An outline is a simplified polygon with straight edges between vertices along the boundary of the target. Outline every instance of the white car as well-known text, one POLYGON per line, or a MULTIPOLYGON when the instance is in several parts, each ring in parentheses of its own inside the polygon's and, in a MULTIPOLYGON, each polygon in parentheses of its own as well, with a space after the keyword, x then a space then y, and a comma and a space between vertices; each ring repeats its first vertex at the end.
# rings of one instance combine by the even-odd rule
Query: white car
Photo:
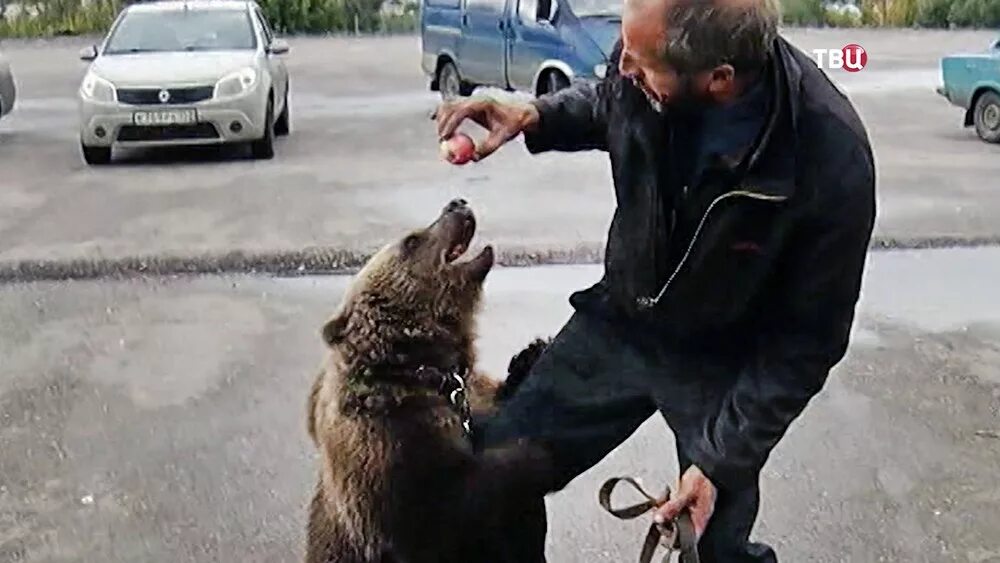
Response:
POLYGON ((91 63, 79 89, 80 142, 84 160, 89 164, 105 164, 111 161, 113 147, 247 143, 255 158, 273 158, 275 136, 288 134, 289 130, 289 75, 281 56, 289 51, 287 43, 276 37, 255 0, 169 0, 129 5, 119 14, 102 44, 84 49, 80 58, 91 63))

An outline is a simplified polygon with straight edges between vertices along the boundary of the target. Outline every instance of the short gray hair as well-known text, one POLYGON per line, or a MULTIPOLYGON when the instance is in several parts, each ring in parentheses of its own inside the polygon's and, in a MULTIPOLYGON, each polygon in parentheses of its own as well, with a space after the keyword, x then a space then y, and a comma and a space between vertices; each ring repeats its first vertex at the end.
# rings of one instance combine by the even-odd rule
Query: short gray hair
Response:
POLYGON ((674 0, 667 10, 666 19, 667 39, 662 47, 663 58, 679 72, 697 72, 711 69, 721 64, 729 64, 738 72, 759 70, 766 64, 774 40, 778 34, 779 9, 775 0, 674 0))

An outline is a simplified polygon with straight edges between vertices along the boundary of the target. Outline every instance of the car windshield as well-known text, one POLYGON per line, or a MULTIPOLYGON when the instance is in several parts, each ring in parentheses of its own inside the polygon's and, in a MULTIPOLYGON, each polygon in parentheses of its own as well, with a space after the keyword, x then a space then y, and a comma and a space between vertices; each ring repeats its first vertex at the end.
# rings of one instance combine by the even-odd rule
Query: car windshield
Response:
POLYGON ((623 0, 569 0, 572 10, 577 17, 621 17, 623 8, 623 0))
POLYGON ((115 29, 107 44, 105 54, 115 54, 149 52, 232 50, 256 49, 256 38, 249 15, 245 10, 202 9, 196 10, 173 10, 139 11, 126 14, 115 29))

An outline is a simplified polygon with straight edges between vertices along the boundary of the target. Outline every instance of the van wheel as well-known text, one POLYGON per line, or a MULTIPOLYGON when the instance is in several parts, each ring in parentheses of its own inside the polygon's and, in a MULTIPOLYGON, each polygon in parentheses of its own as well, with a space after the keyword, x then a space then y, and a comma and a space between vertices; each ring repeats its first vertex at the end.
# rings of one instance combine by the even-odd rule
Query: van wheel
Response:
POLYGON ((437 78, 439 90, 444 100, 451 100, 459 97, 472 95, 472 88, 463 81, 455 64, 451 61, 447 61, 440 67, 437 78))
POLYGON ((552 94, 569 86, 571 81, 560 71, 556 70, 547 72, 539 88, 539 95, 552 94))
POLYGON ((974 122, 977 134, 983 141, 991 143, 1000 143, 1000 95, 993 91, 989 91, 982 94, 976 101, 974 112, 974 122))

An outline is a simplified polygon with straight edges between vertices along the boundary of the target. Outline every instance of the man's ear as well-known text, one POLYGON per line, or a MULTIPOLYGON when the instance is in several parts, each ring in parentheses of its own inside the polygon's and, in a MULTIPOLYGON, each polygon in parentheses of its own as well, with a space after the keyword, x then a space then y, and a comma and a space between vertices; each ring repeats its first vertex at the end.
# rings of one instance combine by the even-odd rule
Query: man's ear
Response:
POLYGON ((739 97, 740 93, 736 78, 735 70, 730 64, 722 64, 711 70, 706 79, 708 94, 718 103, 728 103, 739 97))
POLYGON ((736 77, 736 72, 734 67, 731 64, 725 63, 715 67, 710 73, 710 76, 713 81, 726 82, 734 81, 736 77))
POLYGON ((329 345, 333 345, 339 342, 343 339, 347 326, 349 318, 349 308, 345 306, 340 308, 336 314, 323 325, 321 333, 324 341, 329 345))

